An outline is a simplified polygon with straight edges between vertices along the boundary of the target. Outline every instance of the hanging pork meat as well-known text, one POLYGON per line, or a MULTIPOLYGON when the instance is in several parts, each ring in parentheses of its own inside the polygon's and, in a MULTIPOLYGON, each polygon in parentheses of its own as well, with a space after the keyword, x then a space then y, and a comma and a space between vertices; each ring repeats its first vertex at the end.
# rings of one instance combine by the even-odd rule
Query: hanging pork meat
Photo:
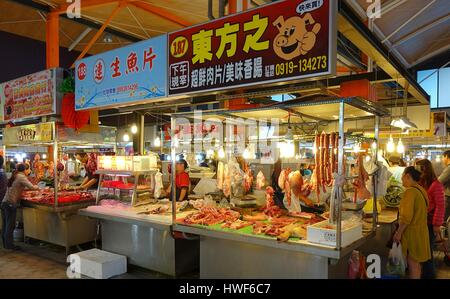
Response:
POLYGON ((372 196, 366 187, 366 183, 369 179, 369 176, 363 165, 363 153, 359 153, 358 155, 357 166, 357 178, 354 180, 353 185, 355 189, 355 191, 353 201, 356 202, 358 198, 359 199, 361 200, 368 199, 372 196))
POLYGON ((257 175, 256 182, 256 187, 258 190, 262 190, 263 188, 266 184, 265 177, 262 171, 259 171, 257 175))
POLYGON ((224 163, 221 161, 218 162, 217 171, 217 187, 220 191, 221 190, 223 189, 224 179, 224 163))
POLYGON ((225 197, 229 198, 231 194, 231 175, 229 171, 229 167, 228 164, 225 164, 224 167, 224 173, 223 192, 225 196, 225 197))

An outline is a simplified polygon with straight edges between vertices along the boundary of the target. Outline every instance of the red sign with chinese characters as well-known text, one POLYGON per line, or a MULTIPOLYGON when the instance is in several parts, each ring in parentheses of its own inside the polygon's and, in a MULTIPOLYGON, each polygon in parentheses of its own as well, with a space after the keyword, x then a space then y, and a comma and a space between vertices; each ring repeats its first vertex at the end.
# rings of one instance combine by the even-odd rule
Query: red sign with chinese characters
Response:
POLYGON ((169 34, 169 95, 234 88, 241 86, 272 83, 334 74, 336 59, 336 46, 335 37, 337 30, 335 24, 336 6, 333 0, 290 0, 278 2, 207 23, 185 29, 169 34))
POLYGON ((62 69, 56 68, 45 70, 22 77, 0 84, 0 114, 4 116, 0 120, 6 122, 48 115, 57 114, 56 101, 60 94, 57 90, 58 85, 62 79, 63 74, 62 69))

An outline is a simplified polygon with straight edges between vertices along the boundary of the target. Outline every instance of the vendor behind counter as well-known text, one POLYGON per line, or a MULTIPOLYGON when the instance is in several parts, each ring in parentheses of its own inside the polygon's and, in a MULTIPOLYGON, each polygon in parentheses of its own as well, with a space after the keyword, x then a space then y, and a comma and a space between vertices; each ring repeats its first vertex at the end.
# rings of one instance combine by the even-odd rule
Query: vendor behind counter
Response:
MULTIPOLYGON (((191 184, 190 183, 190 178, 188 172, 187 174, 188 165, 186 161, 187 160, 181 159, 176 162, 176 200, 178 201, 182 201, 187 199, 191 184)), ((169 184, 169 186, 166 192, 168 195, 170 199, 171 197, 171 184, 169 184)), ((171 169, 169 167, 169 173, 171 173, 171 169)))
POLYGON ((94 173, 97 171, 97 158, 95 154, 91 153, 85 165, 86 174, 84 179, 80 186, 75 187, 75 189, 89 190, 90 189, 96 189, 98 188, 99 180, 99 175, 94 173))

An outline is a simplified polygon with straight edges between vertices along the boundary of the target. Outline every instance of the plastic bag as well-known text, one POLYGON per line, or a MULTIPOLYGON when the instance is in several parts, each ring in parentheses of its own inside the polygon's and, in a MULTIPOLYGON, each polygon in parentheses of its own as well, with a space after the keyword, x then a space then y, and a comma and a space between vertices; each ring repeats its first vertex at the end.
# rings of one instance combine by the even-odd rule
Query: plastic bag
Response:
POLYGON ((162 197, 165 195, 164 192, 162 177, 163 176, 161 172, 158 169, 158 171, 155 175, 155 185, 154 194, 154 198, 158 198, 157 199, 162 197))
POLYGON ((403 256, 401 244, 399 243, 395 243, 394 241, 392 248, 389 253, 388 263, 386 268, 389 274, 394 275, 404 276, 405 274, 406 265, 405 260, 403 256))
POLYGON ((348 278, 351 279, 363 279, 367 278, 366 270, 365 257, 366 256, 362 255, 359 251, 354 250, 352 253, 348 262, 348 278))

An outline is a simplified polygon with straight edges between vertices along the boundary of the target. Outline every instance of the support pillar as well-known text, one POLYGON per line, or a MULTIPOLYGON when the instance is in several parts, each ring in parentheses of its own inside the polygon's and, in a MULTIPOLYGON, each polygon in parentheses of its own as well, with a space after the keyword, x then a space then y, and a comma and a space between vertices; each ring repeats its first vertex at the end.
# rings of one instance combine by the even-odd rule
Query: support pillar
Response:
POLYGON ((138 132, 132 136, 133 140, 133 149, 134 153, 138 153, 141 155, 145 154, 144 153, 144 121, 145 117, 144 114, 139 113, 135 113, 134 116, 134 121, 135 119, 134 125, 135 123, 138 129, 138 132))
POLYGON ((60 66, 59 45, 59 14, 50 12, 47 16, 46 27, 46 68, 54 68, 60 66))

